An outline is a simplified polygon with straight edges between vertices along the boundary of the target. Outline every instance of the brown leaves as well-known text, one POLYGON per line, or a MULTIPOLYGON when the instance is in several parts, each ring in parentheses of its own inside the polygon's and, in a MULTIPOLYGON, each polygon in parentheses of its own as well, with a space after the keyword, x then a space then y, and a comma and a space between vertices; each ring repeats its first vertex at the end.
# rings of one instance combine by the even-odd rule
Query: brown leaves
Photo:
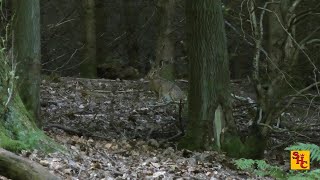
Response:
POLYGON ((189 150, 185 158, 182 151, 177 151, 174 144, 159 143, 164 139, 172 136, 170 132, 176 133, 175 120, 177 109, 173 106, 156 106, 156 96, 145 89, 143 81, 121 81, 62 78, 59 83, 53 83, 43 82, 42 89, 42 114, 46 121, 53 124, 59 124, 82 133, 82 136, 66 134, 66 129, 50 128, 47 134, 63 145, 68 150, 68 154, 54 153, 47 155, 36 151, 23 153, 30 159, 36 161, 64 179, 211 179, 223 179, 230 178, 239 179, 236 172, 225 168, 219 163, 227 159, 224 155, 213 152, 194 153, 189 150), (168 131, 169 135, 165 136, 164 131, 168 131))

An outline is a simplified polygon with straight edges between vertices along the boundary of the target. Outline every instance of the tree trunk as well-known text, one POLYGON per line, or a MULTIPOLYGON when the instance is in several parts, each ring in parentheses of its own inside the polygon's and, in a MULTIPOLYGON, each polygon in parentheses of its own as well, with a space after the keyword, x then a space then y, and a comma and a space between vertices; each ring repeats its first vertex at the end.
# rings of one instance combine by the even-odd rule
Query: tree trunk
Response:
POLYGON ((96 54, 96 35, 95 14, 95 0, 83 0, 83 5, 85 12, 85 34, 86 39, 85 44, 86 42, 85 54, 84 59, 80 67, 81 71, 81 75, 82 77, 91 78, 95 78, 97 75, 96 54))
MULTIPOLYGON (((13 40, 12 49, 9 54, 5 54, 5 51, 1 50, 0 53, 0 147, 6 149, 13 151, 18 151, 22 149, 29 149, 36 148, 40 150, 49 150, 57 147, 58 146, 40 130, 36 127, 36 123, 40 124, 40 121, 34 121, 39 115, 40 63, 40 47, 39 0, 26 0, 22 1, 14 0, 12 5, 15 13, 14 17, 12 39, 13 40), (17 80, 17 73, 21 77, 17 80), (18 71, 16 68, 18 65, 18 71)), ((0 43, 0 49, 3 49, 2 44, 6 47, 9 45, 0 43)))
POLYGON ((186 135, 180 143, 180 147, 195 150, 204 150, 211 149, 215 146, 219 148, 226 142, 230 142, 229 138, 237 137, 236 128, 232 116, 230 96, 230 80, 228 67, 228 63, 226 39, 223 16, 221 6, 221 1, 204 0, 200 1, 190 0, 186 0, 187 41, 190 74, 189 85, 189 117, 186 135), (221 137, 226 141, 221 141, 221 137))
POLYGON ((281 103, 282 99, 292 91, 292 85, 288 85, 296 80, 292 78, 296 76, 297 72, 294 68, 295 63, 296 64, 298 55, 296 46, 293 42, 292 38, 295 38, 295 26, 288 27, 288 23, 289 19, 293 12, 289 12, 292 1, 290 0, 283 0, 279 3, 269 4, 267 8, 271 10, 268 14, 268 27, 267 31, 268 37, 267 44, 268 42, 268 54, 270 58, 268 66, 267 66, 269 70, 259 77, 266 80, 261 81, 256 85, 257 99, 261 109, 262 113, 258 114, 260 123, 267 125, 262 127, 262 136, 267 137, 271 125, 278 116, 283 107, 281 103), (288 75, 286 78, 283 78, 284 73, 288 75), (268 78, 264 78, 263 76, 268 76, 268 78))
POLYGON ((172 80, 174 75, 174 46, 172 40, 172 35, 173 29, 172 25, 174 12, 175 2, 175 0, 158 0, 157 6, 158 8, 158 34, 158 38, 156 44, 156 59, 155 61, 157 66, 159 66, 163 64, 161 72, 162 77, 172 80))
POLYGON ((44 135, 42 131, 37 128, 32 118, 26 109, 26 107, 20 98, 18 93, 16 93, 16 80, 14 71, 10 70, 8 64, 12 61, 8 59, 7 60, 2 51, 0 54, 0 118, 0 147, 13 151, 17 151, 23 149, 28 149, 36 147, 40 149, 45 148, 51 148, 57 145, 44 135))
POLYGON ((131 66, 138 69, 141 69, 141 65, 139 65, 139 47, 137 33, 137 27, 139 23, 139 8, 136 1, 128 0, 122 0, 122 15, 123 29, 126 33, 126 41, 124 46, 126 51, 129 62, 129 66, 131 66))
POLYGON ((18 180, 44 180, 42 179, 49 180, 57 180, 61 178, 59 178, 53 175, 47 170, 43 167, 34 162, 31 161, 18 156, 10 152, 0 148, 0 174, 5 176, 8 178, 18 180))
POLYGON ((13 8, 15 13, 14 17, 13 30, 13 34, 14 42, 12 46, 13 52, 17 61, 18 65, 17 69, 17 73, 19 77, 19 87, 18 87, 20 96, 26 108, 35 120, 40 127, 42 124, 40 117, 40 71, 41 67, 40 62, 40 13, 39 0, 13 0, 13 8))
POLYGON ((106 1, 97 0, 95 4, 96 5, 95 10, 96 31, 96 46, 97 50, 96 55, 97 66, 102 65, 100 64, 106 63, 105 61, 110 53, 108 49, 107 47, 106 49, 106 37, 108 33, 107 32, 107 24, 110 22, 106 22, 107 17, 109 17, 109 13, 107 8, 106 1))

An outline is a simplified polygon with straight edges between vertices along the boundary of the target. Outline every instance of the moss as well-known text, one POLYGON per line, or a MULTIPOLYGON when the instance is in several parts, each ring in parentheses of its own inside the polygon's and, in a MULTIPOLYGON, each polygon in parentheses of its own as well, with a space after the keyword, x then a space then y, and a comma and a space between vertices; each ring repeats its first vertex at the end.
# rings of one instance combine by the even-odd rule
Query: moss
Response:
MULTIPOLYGON (((51 152, 55 150, 65 151, 64 150, 64 149, 53 141, 53 140, 46 136, 41 130, 37 130, 23 133, 19 133, 15 135, 13 135, 8 130, 6 131, 2 131, 0 134, 0 147, 10 151, 17 152, 21 150, 28 149, 37 149, 46 152, 51 152)), ((0 128, 1 129, 3 129, 3 127, 0 128)))
POLYGON ((224 139, 221 144, 222 150, 226 152, 228 156, 238 158, 242 157, 243 153, 245 148, 244 145, 238 136, 233 136, 229 135, 231 136, 225 136, 224 139))
POLYGON ((183 138, 179 141, 178 146, 179 149, 187 149, 193 151, 193 150, 197 150, 201 149, 201 143, 191 143, 189 142, 193 142, 195 141, 190 138, 193 138, 189 135, 185 135, 187 136, 183 138))
MULTIPOLYGON (((46 151, 58 150, 63 149, 55 143, 48 137, 41 130, 37 128, 33 120, 32 116, 26 111, 25 107, 20 99, 18 95, 15 95, 11 100, 6 111, 3 111, 4 107, 0 105, 0 112, 2 112, 0 122, 0 147, 12 151, 17 152, 23 149, 37 149, 48 152, 46 151)), ((7 97, 3 97, 2 102, 7 97)))
POLYGON ((228 156, 236 158, 247 158, 258 159, 262 158, 266 143, 266 140, 260 136, 254 134, 247 137, 246 137, 244 141, 241 141, 240 137, 235 135, 229 135, 224 135, 224 140, 222 143, 222 150, 226 152, 228 156))
POLYGON ((16 152, 22 149, 26 149, 26 147, 21 141, 10 139, 12 138, 7 137, 4 133, 0 133, 0 147, 10 151, 16 152))
POLYGON ((205 120, 196 122, 189 122, 194 124, 188 125, 187 131, 185 136, 182 138, 178 144, 178 148, 180 149, 197 150, 212 150, 214 145, 213 142, 210 141, 211 137, 210 139, 207 133, 206 135, 207 129, 205 129, 205 124, 207 124, 207 121, 203 121, 205 120))

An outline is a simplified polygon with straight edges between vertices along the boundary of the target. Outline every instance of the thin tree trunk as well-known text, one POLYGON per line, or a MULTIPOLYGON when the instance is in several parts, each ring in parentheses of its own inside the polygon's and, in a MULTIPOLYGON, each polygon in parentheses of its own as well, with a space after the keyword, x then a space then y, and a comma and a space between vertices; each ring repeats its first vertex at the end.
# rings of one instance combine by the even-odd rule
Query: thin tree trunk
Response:
POLYGON ((162 68, 161 73, 162 77, 166 78, 167 79, 174 79, 174 46, 172 40, 172 33, 173 29, 172 24, 174 12, 175 2, 175 0, 158 0, 157 6, 158 8, 158 34, 157 36, 158 38, 156 42, 156 59, 155 61, 157 66, 164 65, 162 68))
POLYGON ((80 67, 81 71, 81 76, 84 77, 91 78, 95 78, 97 75, 96 54, 96 34, 95 13, 95 0, 83 0, 83 5, 85 12, 85 27, 86 43, 85 54, 83 62, 80 67))
POLYGON ((136 4, 138 3, 136 1, 128 0, 122 0, 122 15, 123 29, 126 33, 126 35, 125 50, 127 54, 129 62, 129 66, 131 66, 135 68, 140 69, 141 65, 139 65, 139 46, 136 32, 139 19, 139 8, 136 4))
POLYGON ((106 1, 98 0, 95 5, 96 5, 95 11, 96 29, 96 46, 97 50, 96 55, 97 66, 107 62, 105 62, 108 56, 109 53, 110 55, 108 48, 104 47, 106 46, 106 42, 105 44, 107 33, 106 34, 107 28, 106 30, 108 22, 106 20, 109 15, 108 9, 106 6, 106 1))

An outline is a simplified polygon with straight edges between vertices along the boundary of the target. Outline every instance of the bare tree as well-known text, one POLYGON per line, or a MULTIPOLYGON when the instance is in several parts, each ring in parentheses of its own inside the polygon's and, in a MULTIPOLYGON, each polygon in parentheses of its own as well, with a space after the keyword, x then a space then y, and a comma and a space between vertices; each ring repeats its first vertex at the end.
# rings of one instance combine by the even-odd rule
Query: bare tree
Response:
MULTIPOLYGON (((319 75, 319 70, 307 54, 305 50, 306 45, 313 42, 315 33, 320 30, 318 27, 312 32, 300 40, 297 39, 296 32, 296 26, 303 18, 313 13, 316 8, 300 13, 296 13, 297 6, 301 3, 301 0, 294 0, 272 1, 266 2, 263 6, 259 6, 254 0, 249 0, 247 4, 254 37, 256 50, 253 62, 254 69, 252 78, 254 82, 259 107, 256 120, 256 126, 263 137, 267 138, 268 133, 272 130, 271 126, 286 108, 288 108, 295 98, 313 87, 317 89, 320 82, 315 82, 309 86, 300 90, 294 84, 297 80, 295 75, 297 72, 296 65, 298 61, 299 54, 302 54, 313 67, 314 79, 319 75), (268 29, 264 29, 264 23, 266 18, 268 18, 268 29), (268 32, 268 38, 266 44, 264 36, 268 32), (260 12, 260 16, 257 16, 258 12, 260 12), (268 47, 263 47, 265 43, 268 47), (290 97, 289 100, 285 97, 290 97)), ((320 3, 315 6, 320 7, 320 3)))

